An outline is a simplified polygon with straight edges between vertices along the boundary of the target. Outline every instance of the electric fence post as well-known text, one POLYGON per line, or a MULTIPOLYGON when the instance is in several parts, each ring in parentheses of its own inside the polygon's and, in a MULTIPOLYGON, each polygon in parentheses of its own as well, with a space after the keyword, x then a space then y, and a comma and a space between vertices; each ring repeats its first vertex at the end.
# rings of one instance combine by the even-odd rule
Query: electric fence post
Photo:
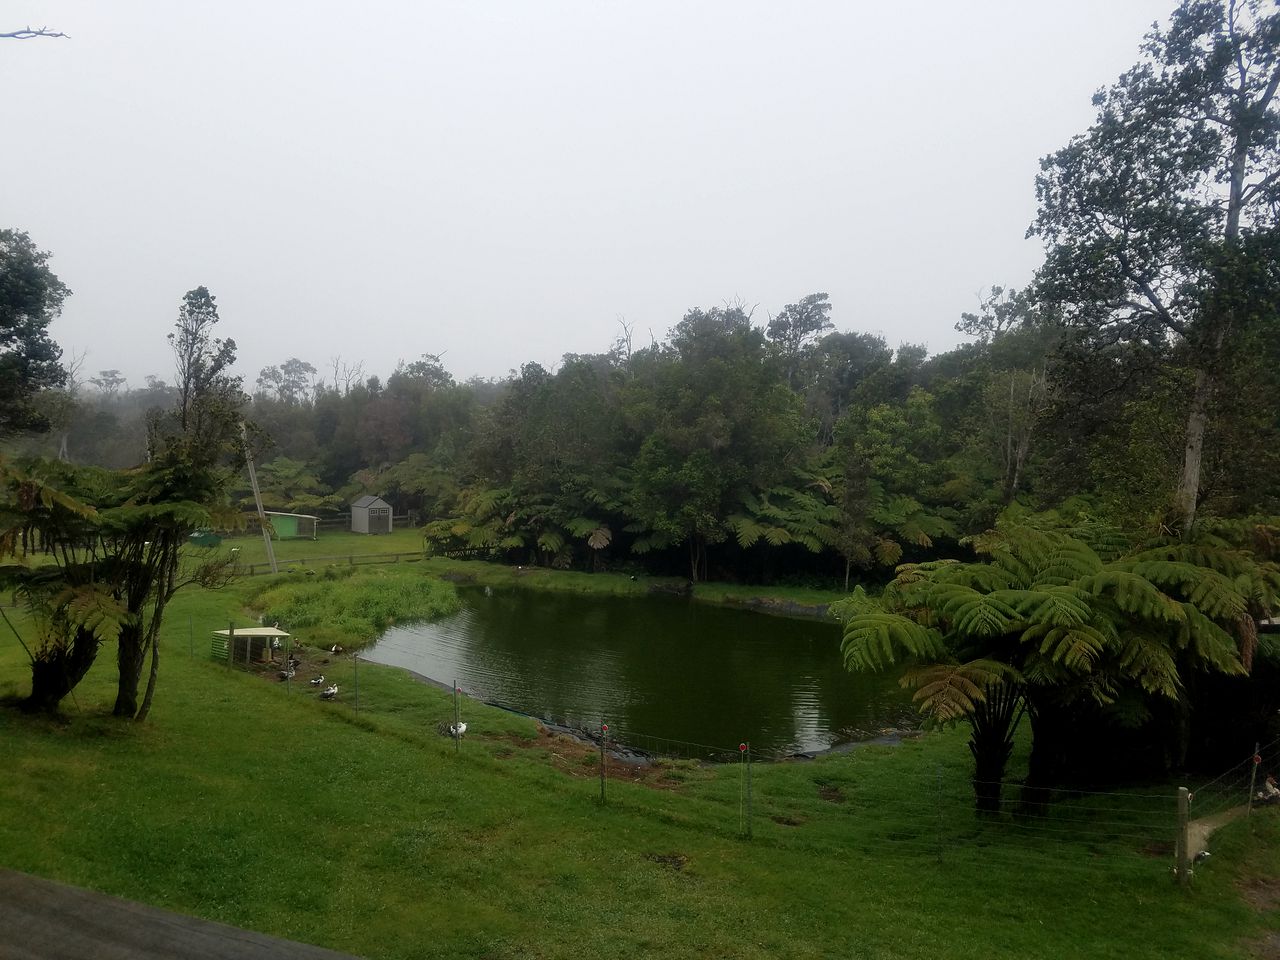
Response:
POLYGON ((1251 772, 1246 814, 1247 816, 1251 814, 1255 794, 1257 773, 1261 762, 1261 758, 1260 751, 1261 747, 1260 742, 1256 742, 1251 772))
POLYGON ((609 728, 607 723, 602 723, 601 727, 600 750, 600 759, 599 763, 600 773, 600 785, 599 804, 602 806, 606 804, 606 774, 607 752, 607 743, 609 728))
POLYGON ((1178 830, 1176 842, 1176 872, 1180 884, 1187 885, 1190 879, 1189 827, 1190 813, 1190 794, 1187 787, 1179 787, 1177 798, 1177 816, 1178 830))
POLYGON ((358 653, 353 653, 353 674, 354 696, 354 707, 356 712, 359 712, 359 697, 358 674, 358 661, 359 663, 358 653))
POLYGON ((746 837, 749 841, 753 835, 753 798, 752 767, 753 763, 750 743, 746 742, 746 837))
POLYGON ((460 687, 455 677, 453 682, 454 702, 454 722, 452 731, 455 741, 455 755, 460 754, 460 743, 461 739, 460 728, 460 687))
POLYGON ((936 795, 937 817, 937 861, 940 866, 943 861, 944 844, 943 783, 943 769, 940 763, 936 766, 936 795))

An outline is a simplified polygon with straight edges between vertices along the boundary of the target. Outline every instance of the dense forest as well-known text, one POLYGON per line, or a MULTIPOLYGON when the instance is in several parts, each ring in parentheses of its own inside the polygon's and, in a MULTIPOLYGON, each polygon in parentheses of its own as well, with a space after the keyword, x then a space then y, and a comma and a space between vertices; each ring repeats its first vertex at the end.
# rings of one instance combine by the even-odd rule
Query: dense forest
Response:
MULTIPOLYGON (((553 372, 531 363, 504 380, 457 382, 434 355, 399 365, 384 379, 338 359, 324 372, 297 357, 260 371, 249 408, 266 508, 323 515, 341 512, 353 497, 372 492, 422 520, 430 549, 479 553, 516 562, 588 569, 644 568, 702 579, 797 580, 832 586, 883 575, 903 559, 955 554, 960 539, 988 528, 1003 509, 1058 509, 1156 533, 1175 521, 1174 485, 1180 466, 1189 377, 1178 344, 1093 347, 1024 294, 996 289, 957 324, 971 342, 936 356, 911 343, 892 346, 878 335, 836 331, 827 295, 814 293, 765 316, 736 304, 690 310, 661 340, 637 347, 629 327, 601 354, 567 355, 553 372)), ((1261 332, 1226 367, 1227 382, 1210 407, 1200 505, 1205 513, 1226 518, 1277 511, 1277 338, 1261 332)), ((132 387, 115 370, 103 370, 45 394, 51 432, 22 441, 27 452, 112 467, 132 466, 146 458, 146 410, 172 405, 174 390, 158 375, 132 387)), ((250 505, 247 481, 237 496, 250 505)))

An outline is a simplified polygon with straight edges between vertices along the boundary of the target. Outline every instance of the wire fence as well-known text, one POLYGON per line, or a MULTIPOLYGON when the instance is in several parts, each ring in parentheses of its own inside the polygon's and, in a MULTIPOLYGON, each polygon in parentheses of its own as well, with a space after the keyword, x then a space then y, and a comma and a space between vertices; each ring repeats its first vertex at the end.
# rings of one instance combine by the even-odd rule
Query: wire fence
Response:
MULTIPOLYGON (((942 864, 988 863, 1072 873, 1123 870, 1140 874, 1169 871, 1188 881, 1214 830, 1262 805, 1277 802, 1265 798, 1266 774, 1280 770, 1280 739, 1264 744, 1192 789, 1165 784, 1119 791, 1060 785, 1045 790, 1020 781, 976 782, 964 762, 918 766, 895 763, 891 778, 870 764, 814 764, 787 752, 754 748, 746 738, 737 743, 707 744, 580 718, 541 716, 551 755, 565 771, 592 782, 589 790, 601 804, 631 802, 610 786, 621 781, 674 790, 700 781, 698 808, 707 828, 749 839, 786 836, 786 843, 830 850, 835 838, 821 826, 833 816, 856 819, 859 826, 859 856, 913 857, 942 864), (978 793, 986 798, 986 809, 978 809, 978 793)), ((291 637, 275 642, 234 636, 212 642, 209 653, 221 667, 257 674, 291 692, 333 700, 360 711, 360 657, 335 646, 327 650, 293 646, 291 637)), ((467 712, 460 695, 484 693, 448 684, 454 695, 451 718, 423 718, 461 750, 467 712)))
POLYGON ((240 574, 251 576, 262 575, 278 572, 301 571, 305 574, 313 574, 331 566, 359 566, 406 562, 415 562, 424 559, 425 555, 422 550, 387 553, 354 554, 310 557, 276 561, 276 570, 273 571, 270 562, 262 561, 238 565, 237 570, 240 574))

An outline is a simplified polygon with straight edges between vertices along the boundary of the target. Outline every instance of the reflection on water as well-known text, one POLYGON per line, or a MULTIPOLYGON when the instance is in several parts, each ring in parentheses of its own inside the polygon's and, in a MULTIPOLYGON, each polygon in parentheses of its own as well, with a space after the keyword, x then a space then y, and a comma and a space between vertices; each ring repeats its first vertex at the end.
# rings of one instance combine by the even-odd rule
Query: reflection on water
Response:
POLYGON ((747 739, 760 751, 817 751, 845 742, 879 736, 884 729, 914 725, 915 713, 892 677, 852 676, 841 667, 838 628, 833 622, 794 620, 667 597, 617 598, 464 587, 462 612, 438 622, 394 627, 365 655, 368 660, 404 667, 445 683, 456 679, 465 693, 527 714, 575 726, 594 728, 603 720, 616 730, 727 747, 747 739))

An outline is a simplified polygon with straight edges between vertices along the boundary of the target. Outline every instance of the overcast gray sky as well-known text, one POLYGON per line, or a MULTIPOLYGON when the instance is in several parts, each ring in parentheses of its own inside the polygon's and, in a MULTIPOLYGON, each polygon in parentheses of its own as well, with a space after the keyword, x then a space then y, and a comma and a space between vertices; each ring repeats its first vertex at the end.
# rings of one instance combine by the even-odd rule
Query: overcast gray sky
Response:
POLYGON ((224 335, 234 337, 250 385, 261 367, 297 356, 323 369, 335 354, 385 376, 399 359, 440 352, 456 377, 498 376, 531 359, 552 368, 563 353, 607 350, 625 316, 642 342, 661 336, 688 309, 739 297, 765 314, 816 290, 830 292, 836 326, 946 349, 959 341, 952 324, 990 283, 1023 284, 1041 257, 1038 242, 1023 237, 1033 213, 1037 161, 1091 121, 1090 94, 1132 64, 1146 27, 1169 14, 1175 0, 925 0, 914 2, 532 2, 100 2, 3 2, 0 29, 46 24, 71 34, 71 40, 0 41, 0 84, 6 92, 9 140, 0 158, 0 225, 28 230, 74 293, 52 331, 66 351, 88 350, 87 372, 117 367, 137 386, 148 372, 172 378, 165 338, 183 292, 203 283, 218 297, 224 335))

